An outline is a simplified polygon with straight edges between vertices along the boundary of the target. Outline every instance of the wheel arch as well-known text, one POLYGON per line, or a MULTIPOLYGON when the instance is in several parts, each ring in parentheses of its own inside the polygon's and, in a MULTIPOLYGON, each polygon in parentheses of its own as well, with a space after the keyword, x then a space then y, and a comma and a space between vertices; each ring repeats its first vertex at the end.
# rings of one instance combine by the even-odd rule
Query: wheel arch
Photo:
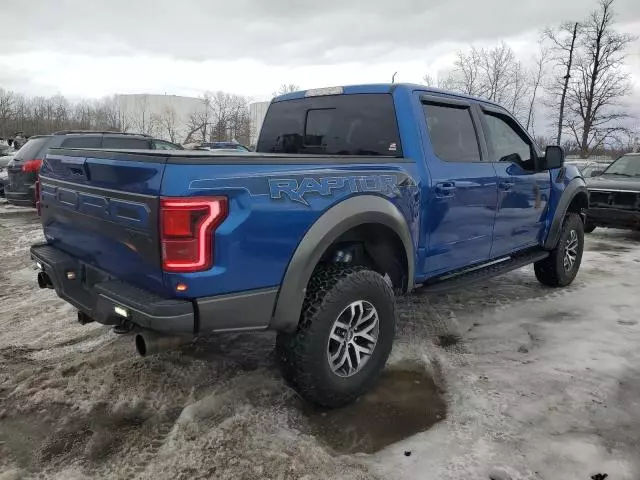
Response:
POLYGON ((587 210, 589 205, 588 192, 584 178, 578 177, 570 181, 563 191, 562 195, 555 210, 551 224, 544 246, 545 248, 550 250, 556 247, 561 231, 563 222, 565 217, 568 212, 581 213, 587 210))
POLYGON ((393 203, 383 197, 372 195, 360 195, 343 201, 327 210, 311 227, 304 236, 292 256, 281 283, 269 328, 281 331, 294 331, 297 327, 308 283, 316 267, 324 255, 340 237, 356 227, 368 224, 377 224, 393 231, 401 242, 406 258, 406 283, 400 287, 404 291, 410 291, 413 284, 415 263, 412 237, 405 218, 393 203))

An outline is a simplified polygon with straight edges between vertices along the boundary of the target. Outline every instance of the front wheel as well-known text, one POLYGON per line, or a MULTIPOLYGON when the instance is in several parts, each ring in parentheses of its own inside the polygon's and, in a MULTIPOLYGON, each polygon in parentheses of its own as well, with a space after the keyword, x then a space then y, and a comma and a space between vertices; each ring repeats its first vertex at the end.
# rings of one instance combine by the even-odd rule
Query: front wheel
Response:
POLYGON ((548 257, 535 263, 534 268, 537 279, 544 285, 555 287, 563 287, 572 283, 576 276, 580 266, 584 248, 584 226, 581 217, 577 214, 573 213, 569 213, 565 218, 558 243, 555 249, 551 251, 548 257))
POLYGON ((368 390, 378 378, 390 354, 395 332, 395 301, 392 289, 380 274, 362 267, 331 265, 318 269, 309 283, 297 333, 278 333, 276 345, 277 356, 285 376, 304 398, 319 405, 329 407, 340 407, 353 401, 368 390))

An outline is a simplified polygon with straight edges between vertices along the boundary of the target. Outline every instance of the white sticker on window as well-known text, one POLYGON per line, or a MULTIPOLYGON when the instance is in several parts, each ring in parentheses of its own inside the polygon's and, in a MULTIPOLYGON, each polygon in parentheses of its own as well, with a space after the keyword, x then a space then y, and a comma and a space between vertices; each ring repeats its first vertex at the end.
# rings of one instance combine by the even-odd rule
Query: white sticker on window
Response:
POLYGON ((395 151, 393 152, 397 151, 397 144, 394 142, 395 143, 391 143, 388 150, 391 151, 395 151))

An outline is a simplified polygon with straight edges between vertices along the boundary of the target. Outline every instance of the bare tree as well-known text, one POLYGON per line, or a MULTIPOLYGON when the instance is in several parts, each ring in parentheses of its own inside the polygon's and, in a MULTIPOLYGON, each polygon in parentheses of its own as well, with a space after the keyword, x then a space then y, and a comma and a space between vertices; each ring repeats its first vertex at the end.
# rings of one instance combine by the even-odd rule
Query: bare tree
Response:
POLYGON ((184 144, 197 143, 203 143, 206 139, 206 135, 207 121, 206 114, 202 112, 193 112, 189 117, 186 126, 186 134, 183 141, 184 144))
POLYGON ((291 83, 289 84, 285 84, 283 83, 277 90, 272 93, 273 98, 274 97, 282 95, 289 93, 292 93, 300 90, 300 87, 296 84, 291 83))
POLYGON ((113 96, 104 98, 97 103, 96 110, 97 115, 102 129, 113 131, 127 132, 131 127, 129 116, 123 111, 119 103, 117 96, 113 96))
POLYGON ((445 81, 448 89, 471 95, 481 95, 484 93, 481 85, 480 76, 480 58, 481 52, 474 47, 472 47, 469 53, 458 51, 456 60, 454 64, 454 68, 445 81))
POLYGON ((527 118, 526 125, 526 129, 528 130, 533 127, 534 109, 536 102, 537 93, 546 72, 546 65, 548 54, 548 50, 542 46, 535 60, 535 66, 530 76, 531 86, 531 93, 527 118))
POLYGON ((511 68, 511 80, 510 85, 507 85, 506 89, 503 93, 504 97, 499 103, 505 104, 515 116, 523 121, 527 110, 526 99, 529 94, 531 85, 529 80, 531 73, 522 65, 520 61, 513 61, 511 68))
POLYGON ((513 81, 510 76, 516 68, 520 70, 519 65, 516 67, 515 56, 511 48, 502 42, 500 45, 488 51, 483 49, 478 52, 479 62, 479 67, 481 75, 480 94, 490 100, 497 102, 504 102, 508 94, 508 90, 513 81))
POLYGON ((510 109, 515 115, 522 117, 526 109, 523 103, 529 89, 528 74, 521 62, 517 60, 513 51, 508 45, 502 43, 492 49, 479 49, 472 47, 468 52, 458 51, 453 70, 442 84, 443 88, 468 94, 483 97, 501 104, 510 109))
POLYGON ((178 116, 174 108, 167 106, 163 111, 155 120, 160 128, 160 135, 167 138, 174 143, 178 142, 178 132, 180 125, 178 116))
POLYGON ((433 76, 429 74, 425 74, 422 79, 422 83, 426 86, 429 87, 436 87, 437 83, 433 76))
POLYGON ((570 83, 567 95, 569 117, 567 124, 580 149, 580 156, 586 158, 592 150, 602 147, 617 134, 626 130, 621 121, 629 115, 619 108, 622 98, 630 93, 631 88, 628 74, 621 68, 625 57, 625 49, 636 39, 631 35, 617 32, 614 28, 613 0, 600 0, 599 10, 593 12, 584 23, 579 36, 580 54, 576 61, 576 78, 570 83))
POLYGON ((576 42, 580 29, 580 24, 577 22, 573 23, 564 23, 558 28, 548 28, 543 31, 543 36, 551 42, 551 54, 555 63, 556 70, 558 75, 547 88, 552 99, 551 107, 557 107, 559 112, 558 116, 556 144, 561 145, 562 134, 564 127, 564 117, 566 97, 572 72, 573 65, 577 46, 576 42))
POLYGON ((152 114, 148 95, 140 95, 136 100, 134 110, 131 117, 131 124, 133 129, 138 133, 149 135, 154 135, 158 128, 157 116, 152 114))
POLYGON ((239 136, 248 141, 250 130, 250 122, 248 105, 249 101, 246 97, 219 91, 212 96, 211 106, 212 112, 212 127, 210 130, 212 140, 238 140, 239 136))
POLYGON ((0 89, 0 135, 5 136, 10 136, 9 125, 10 121, 12 120, 14 103, 14 96, 13 92, 0 89))

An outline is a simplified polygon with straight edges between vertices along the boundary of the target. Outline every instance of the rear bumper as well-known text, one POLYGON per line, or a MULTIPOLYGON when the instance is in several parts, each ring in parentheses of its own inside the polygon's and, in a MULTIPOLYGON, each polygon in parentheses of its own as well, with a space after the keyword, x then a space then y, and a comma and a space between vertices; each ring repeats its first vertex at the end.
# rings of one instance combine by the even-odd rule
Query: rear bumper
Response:
POLYGON ((6 198, 9 203, 20 206, 29 206, 34 207, 36 206, 35 195, 35 186, 29 188, 29 190, 23 191, 11 191, 9 182, 5 180, 4 183, 4 193, 6 198))
POLYGON ((616 228, 635 229, 640 229, 640 211, 626 210, 611 208, 590 208, 587 215, 588 221, 596 226, 616 228))
POLYGON ((49 277, 58 296, 100 323, 107 325, 118 325, 127 321, 140 328, 154 331, 159 333, 179 335, 231 331, 261 330, 267 328, 272 315, 272 309, 278 289, 269 289, 201 298, 195 300, 179 299, 167 299, 151 292, 110 277, 104 272, 98 272, 70 255, 50 245, 40 244, 31 247, 31 257, 49 277), (85 280, 90 276, 100 278, 96 283, 90 284, 85 280), (123 317, 115 311, 117 307, 126 311, 127 316, 123 317), (67 279, 67 272, 75 272, 75 279, 67 279), (91 269, 91 275, 86 275, 87 269, 91 269))

